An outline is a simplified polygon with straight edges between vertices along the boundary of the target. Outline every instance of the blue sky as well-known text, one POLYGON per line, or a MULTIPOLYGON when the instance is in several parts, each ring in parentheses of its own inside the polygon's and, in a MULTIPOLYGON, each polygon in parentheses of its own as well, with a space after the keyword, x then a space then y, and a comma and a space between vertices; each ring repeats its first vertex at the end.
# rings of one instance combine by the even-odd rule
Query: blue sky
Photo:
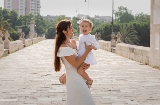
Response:
MULTIPOLYGON (((45 16, 48 15, 62 15, 71 16, 76 16, 78 14, 84 14, 88 15, 88 14, 92 17, 96 16, 94 15, 105 16, 111 16, 112 14, 112 0, 86 0, 86 3, 85 0, 41 0, 41 15, 45 16)), ((141 13, 142 12, 150 15, 150 0, 114 0, 114 9, 117 10, 119 6, 123 6, 128 8, 128 9, 132 11, 133 14, 141 13)), ((3 7, 3 4, 4 0, 0 0, 0 7, 3 7)))

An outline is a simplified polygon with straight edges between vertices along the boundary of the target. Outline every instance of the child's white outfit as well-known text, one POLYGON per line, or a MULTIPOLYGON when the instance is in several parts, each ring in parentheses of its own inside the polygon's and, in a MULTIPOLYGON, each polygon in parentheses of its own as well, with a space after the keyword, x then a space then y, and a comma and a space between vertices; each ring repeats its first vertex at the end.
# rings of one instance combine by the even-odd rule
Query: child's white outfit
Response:
MULTIPOLYGON (((84 42, 86 42, 87 45, 91 45, 91 44, 97 48, 98 50, 100 47, 100 46, 96 39, 95 40, 95 36, 90 34, 86 35, 80 34, 79 37, 79 43, 78 52, 78 56, 82 56, 84 54, 85 50, 85 46, 84 42)), ((89 64, 93 65, 97 63, 93 53, 92 50, 87 56, 84 62, 88 64, 89 64)))

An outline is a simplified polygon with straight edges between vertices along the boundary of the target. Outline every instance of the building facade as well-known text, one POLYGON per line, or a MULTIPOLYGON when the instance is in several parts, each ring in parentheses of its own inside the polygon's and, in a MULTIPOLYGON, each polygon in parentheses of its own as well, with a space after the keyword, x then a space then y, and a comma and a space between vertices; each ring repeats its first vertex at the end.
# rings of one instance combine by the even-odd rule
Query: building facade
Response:
POLYGON ((21 14, 22 16, 31 14, 35 15, 40 14, 40 8, 41 8, 40 4, 40 0, 4 0, 4 8, 10 10, 14 10, 18 13, 19 17, 21 14))

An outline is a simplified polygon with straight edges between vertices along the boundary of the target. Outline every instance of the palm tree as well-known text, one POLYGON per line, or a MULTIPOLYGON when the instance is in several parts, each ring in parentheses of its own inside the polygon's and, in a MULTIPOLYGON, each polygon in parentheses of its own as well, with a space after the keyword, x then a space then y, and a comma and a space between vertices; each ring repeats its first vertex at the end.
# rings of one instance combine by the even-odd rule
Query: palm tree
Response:
POLYGON ((125 43, 135 45, 139 45, 139 39, 137 35, 137 31, 135 31, 133 27, 128 25, 129 24, 123 24, 119 25, 119 30, 122 36, 121 37, 121 41, 125 43))
POLYGON ((8 24, 9 19, 5 20, 4 20, 2 16, 0 16, 0 29, 2 32, 3 34, 7 29, 8 31, 13 30, 10 24, 9 22, 8 24))

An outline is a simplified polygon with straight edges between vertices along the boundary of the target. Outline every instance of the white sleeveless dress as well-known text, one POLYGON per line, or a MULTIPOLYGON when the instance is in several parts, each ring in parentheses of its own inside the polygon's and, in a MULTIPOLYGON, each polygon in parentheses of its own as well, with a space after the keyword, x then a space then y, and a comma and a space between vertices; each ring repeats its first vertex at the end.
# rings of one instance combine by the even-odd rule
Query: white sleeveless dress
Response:
POLYGON ((67 97, 67 105, 95 105, 95 103, 92 96, 90 91, 83 78, 80 74, 77 73, 77 68, 73 67, 64 57, 65 56, 70 56, 75 54, 77 57, 77 53, 76 50, 73 49, 69 47, 60 47, 60 48, 57 54, 58 57, 61 57, 61 59, 65 67, 66 71, 66 81, 67 97))

